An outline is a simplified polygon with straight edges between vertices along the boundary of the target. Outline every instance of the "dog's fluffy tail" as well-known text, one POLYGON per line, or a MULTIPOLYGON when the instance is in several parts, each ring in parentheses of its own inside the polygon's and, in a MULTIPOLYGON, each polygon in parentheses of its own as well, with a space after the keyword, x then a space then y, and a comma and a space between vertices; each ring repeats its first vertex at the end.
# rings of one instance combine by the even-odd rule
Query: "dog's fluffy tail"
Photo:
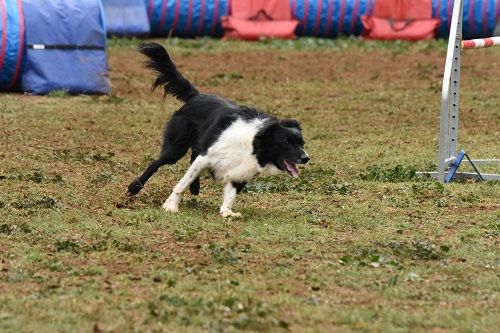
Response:
POLYGON ((152 42, 140 43, 138 50, 149 58, 144 64, 149 69, 156 71, 158 75, 152 86, 152 90, 160 86, 163 86, 165 91, 164 97, 169 93, 181 101, 186 102, 195 96, 199 94, 199 92, 177 69, 166 50, 162 45, 152 42))

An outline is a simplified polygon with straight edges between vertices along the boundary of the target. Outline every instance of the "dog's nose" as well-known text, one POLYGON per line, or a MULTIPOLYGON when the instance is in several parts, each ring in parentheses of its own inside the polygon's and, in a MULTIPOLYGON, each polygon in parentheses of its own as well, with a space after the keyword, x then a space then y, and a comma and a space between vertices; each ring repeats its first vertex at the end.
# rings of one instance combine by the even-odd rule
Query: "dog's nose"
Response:
POLYGON ((301 162, 304 164, 306 164, 310 159, 310 157, 306 155, 303 155, 301 158, 301 162))

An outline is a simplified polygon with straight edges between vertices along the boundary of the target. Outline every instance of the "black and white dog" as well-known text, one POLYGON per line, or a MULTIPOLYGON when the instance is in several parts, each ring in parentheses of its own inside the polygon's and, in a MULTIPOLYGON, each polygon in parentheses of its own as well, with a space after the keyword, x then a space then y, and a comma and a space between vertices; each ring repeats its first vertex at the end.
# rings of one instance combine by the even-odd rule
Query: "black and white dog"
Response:
POLYGON ((215 95, 200 93, 176 68, 164 47, 156 43, 143 43, 138 50, 149 58, 145 63, 146 67, 157 72, 158 76, 153 84, 152 89, 163 85, 166 94, 170 94, 185 103, 172 117, 167 124, 163 137, 163 144, 160 157, 156 160, 135 180, 128 187, 128 195, 136 195, 152 175, 164 164, 174 164, 191 149, 191 165, 162 207, 168 212, 178 212, 178 206, 183 194, 189 187, 192 194, 199 194, 200 185, 199 176, 204 169, 210 169, 214 178, 222 182, 224 189, 223 203, 220 209, 220 214, 225 217, 241 215, 231 210, 235 197, 257 173, 277 174, 282 170, 297 178, 299 171, 296 164, 306 164, 310 158, 303 148, 304 143, 299 122, 295 120, 280 120, 252 108, 241 106, 215 95))

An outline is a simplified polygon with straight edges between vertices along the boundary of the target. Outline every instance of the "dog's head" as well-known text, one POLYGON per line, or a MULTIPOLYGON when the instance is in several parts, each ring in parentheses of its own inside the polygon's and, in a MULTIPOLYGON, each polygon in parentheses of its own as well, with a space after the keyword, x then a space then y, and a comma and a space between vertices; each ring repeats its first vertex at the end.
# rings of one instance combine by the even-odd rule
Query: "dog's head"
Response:
POLYGON ((279 170, 284 171, 295 178, 300 174, 296 164, 305 164, 311 159, 304 149, 304 142, 300 125, 298 121, 290 119, 288 120, 272 121, 265 125, 257 134, 254 140, 254 152, 260 165, 263 166, 271 164, 277 167, 279 170))

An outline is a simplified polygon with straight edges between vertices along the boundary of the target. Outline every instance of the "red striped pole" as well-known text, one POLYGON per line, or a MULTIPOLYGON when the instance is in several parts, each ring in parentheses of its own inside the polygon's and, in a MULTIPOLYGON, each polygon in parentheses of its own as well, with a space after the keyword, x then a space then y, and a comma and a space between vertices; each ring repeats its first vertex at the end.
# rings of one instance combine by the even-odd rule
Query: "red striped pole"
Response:
POLYGON ((462 49, 470 49, 485 48, 495 46, 500 46, 500 37, 492 37, 488 38, 478 39, 466 40, 462 41, 462 49))

